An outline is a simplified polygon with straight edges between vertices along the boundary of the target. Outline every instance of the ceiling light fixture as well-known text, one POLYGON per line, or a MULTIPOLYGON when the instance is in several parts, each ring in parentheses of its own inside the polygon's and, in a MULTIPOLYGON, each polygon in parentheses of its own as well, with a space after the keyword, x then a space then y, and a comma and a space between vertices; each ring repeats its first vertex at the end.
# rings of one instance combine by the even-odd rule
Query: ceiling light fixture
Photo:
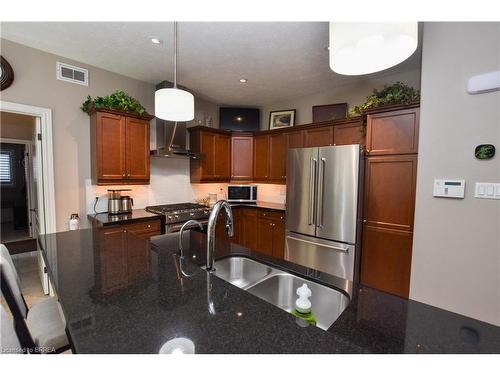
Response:
POLYGON ((400 23, 346 23, 330 22, 329 31, 329 37, 330 67, 334 72, 345 75, 362 75, 384 70, 401 63, 414 53, 418 44, 418 22, 400 23))
POLYGON ((161 44, 162 42, 159 38, 155 37, 152 37, 151 40, 152 43, 155 44, 161 44))
POLYGON ((244 78, 239 79, 239 82, 242 83, 247 83, 248 81, 248 79, 244 78))
POLYGON ((155 116, 161 119, 172 121, 189 121, 194 119, 194 96, 190 93, 184 90, 177 88, 177 22, 174 22, 174 56, 173 60, 174 70, 174 80, 173 87, 160 89, 155 92, 155 116))

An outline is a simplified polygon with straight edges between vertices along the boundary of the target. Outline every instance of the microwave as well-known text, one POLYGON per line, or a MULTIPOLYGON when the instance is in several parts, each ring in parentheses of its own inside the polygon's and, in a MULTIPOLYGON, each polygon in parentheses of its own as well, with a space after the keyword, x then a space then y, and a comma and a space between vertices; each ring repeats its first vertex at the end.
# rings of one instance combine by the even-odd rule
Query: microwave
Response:
POLYGON ((257 199, 257 185, 228 185, 227 190, 227 200, 230 202, 237 202, 256 203, 257 199))

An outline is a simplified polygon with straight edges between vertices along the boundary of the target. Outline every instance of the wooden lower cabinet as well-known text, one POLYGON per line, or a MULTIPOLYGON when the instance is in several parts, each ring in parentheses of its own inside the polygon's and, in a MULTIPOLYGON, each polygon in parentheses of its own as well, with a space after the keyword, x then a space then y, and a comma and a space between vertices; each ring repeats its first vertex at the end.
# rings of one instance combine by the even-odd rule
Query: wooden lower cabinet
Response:
POLYGON ((270 256, 278 258, 283 258, 284 254, 284 238, 285 234, 284 217, 284 213, 277 211, 270 211, 262 210, 259 212, 258 223, 258 237, 256 250, 260 251, 270 256))
POLYGON ((365 225, 363 229, 363 248, 361 256, 361 284, 378 289, 406 298, 408 298, 409 290, 413 233, 408 231, 402 231, 365 225))
POLYGON ((282 259, 284 258, 285 235, 285 213, 283 212, 256 208, 238 207, 233 209, 233 224, 234 234, 231 242, 239 244, 252 250, 256 250, 265 254, 282 259))
POLYGON ((258 222, 257 209, 249 208, 244 208, 242 214, 242 245, 250 249, 256 249, 258 244, 257 239, 258 241, 258 222))
POLYGON ((142 222, 108 227, 104 227, 94 226, 96 232, 95 239, 96 242, 94 258, 96 269, 98 269, 96 284, 99 292, 105 294, 118 290, 145 279, 150 276, 150 249, 147 241, 144 240, 156 235, 162 234, 162 223, 160 218, 142 222))
POLYGON ((257 249, 261 252, 271 256, 273 255, 273 224, 274 224, 272 220, 263 218, 258 218, 258 226, 257 233, 258 231, 257 249))

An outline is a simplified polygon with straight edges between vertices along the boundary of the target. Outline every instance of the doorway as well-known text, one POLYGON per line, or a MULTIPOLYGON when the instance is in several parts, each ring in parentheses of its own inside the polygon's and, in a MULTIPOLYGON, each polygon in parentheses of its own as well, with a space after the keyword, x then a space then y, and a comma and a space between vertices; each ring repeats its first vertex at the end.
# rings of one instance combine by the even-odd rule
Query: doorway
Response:
MULTIPOLYGON (((27 253, 18 256, 36 254, 38 261, 38 270, 45 295, 51 290, 43 258, 41 254, 41 248, 48 248, 43 242, 39 234, 56 233, 55 199, 52 134, 52 113, 50 109, 0 100, 0 136, 3 143, 19 144, 25 145, 24 150, 28 150, 24 163, 28 170, 25 176, 26 180, 26 199, 28 230, 29 238, 25 241, 30 241, 30 251, 34 240, 36 253, 27 253), (30 117, 33 127, 29 130, 24 129, 30 135, 21 140, 9 132, 9 120, 12 116, 25 119, 30 117)), ((24 252, 22 240, 8 243, 7 247, 10 253, 24 252), (21 249, 15 249, 18 245, 21 249)), ((8 217, 9 205, 2 202, 2 212, 5 208, 6 219, 8 217)), ((4 237, 0 231, 0 240, 4 243, 4 237)), ((6 163, 9 155, 3 157, 6 163)), ((17 164, 12 158, 12 165, 17 164)), ((21 213, 21 207, 17 210, 21 213)), ((22 231, 20 226, 16 228, 22 231)))
POLYGON ((36 189, 33 173, 32 151, 36 132, 36 117, 27 115, 5 112, 1 111, 0 116, 1 127, 0 134, 0 198, 1 202, 0 217, 0 232, 1 242, 7 245, 11 254, 23 253, 37 250, 35 229, 33 225, 36 206, 36 198, 34 193, 36 189))

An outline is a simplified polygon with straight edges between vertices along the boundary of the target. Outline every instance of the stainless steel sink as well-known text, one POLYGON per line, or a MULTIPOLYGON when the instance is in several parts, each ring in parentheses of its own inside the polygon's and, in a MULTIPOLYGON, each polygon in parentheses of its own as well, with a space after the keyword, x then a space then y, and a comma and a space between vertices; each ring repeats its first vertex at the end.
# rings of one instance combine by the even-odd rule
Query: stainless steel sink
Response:
POLYGON ((245 289, 250 286, 261 280, 273 272, 273 268, 247 258, 241 257, 232 257, 219 260, 215 262, 215 275, 220 278, 240 288, 245 289))
POLYGON ((244 257, 231 257, 215 261, 215 275, 248 292, 286 311, 291 312, 298 297, 296 291, 303 283, 307 284, 312 293, 311 300, 313 313, 317 319, 317 327, 327 330, 345 309, 349 302, 349 296, 337 290, 291 274, 244 257))
POLYGON ((347 307, 349 300, 347 296, 336 290, 308 280, 286 273, 280 273, 271 276, 251 287, 246 291, 290 313, 295 306, 295 302, 298 297, 296 293, 297 288, 301 287, 304 283, 307 284, 312 293, 310 300, 312 305, 312 311, 317 320, 317 327, 327 330, 347 307))

